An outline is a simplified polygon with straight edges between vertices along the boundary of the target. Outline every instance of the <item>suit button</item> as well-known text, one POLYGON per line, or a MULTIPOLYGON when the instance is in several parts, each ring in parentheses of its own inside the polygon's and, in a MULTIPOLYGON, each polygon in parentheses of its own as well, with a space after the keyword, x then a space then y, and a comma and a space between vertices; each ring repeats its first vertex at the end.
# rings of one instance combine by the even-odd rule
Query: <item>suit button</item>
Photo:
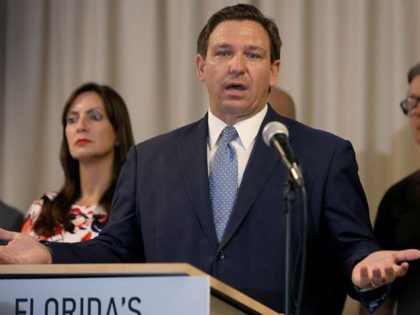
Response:
POLYGON ((227 256, 226 255, 224 252, 225 251, 220 251, 217 256, 217 259, 220 261, 224 260, 227 256))

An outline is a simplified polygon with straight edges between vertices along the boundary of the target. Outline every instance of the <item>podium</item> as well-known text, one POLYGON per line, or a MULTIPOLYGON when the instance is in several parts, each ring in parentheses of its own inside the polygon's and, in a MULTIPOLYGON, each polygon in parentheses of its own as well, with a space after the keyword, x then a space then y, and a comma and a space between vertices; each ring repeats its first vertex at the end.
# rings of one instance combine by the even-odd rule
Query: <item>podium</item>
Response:
POLYGON ((0 314, 37 314, 36 309, 42 310, 42 314, 91 314, 137 314, 162 315, 166 314, 223 315, 252 314, 281 315, 244 294, 196 268, 188 264, 180 263, 129 263, 125 264, 62 264, 40 265, 0 265, 0 314))

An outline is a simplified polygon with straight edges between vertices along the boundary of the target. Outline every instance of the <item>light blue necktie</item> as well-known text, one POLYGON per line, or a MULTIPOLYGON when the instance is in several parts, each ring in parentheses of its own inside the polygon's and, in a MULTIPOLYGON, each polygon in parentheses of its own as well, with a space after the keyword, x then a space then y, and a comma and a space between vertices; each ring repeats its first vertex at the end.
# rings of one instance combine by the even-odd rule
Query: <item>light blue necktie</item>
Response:
POLYGON ((219 137, 219 142, 217 150, 211 162, 209 182, 211 203, 212 205, 213 218, 219 243, 221 241, 235 202, 238 185, 238 167, 236 151, 230 142, 239 136, 238 135, 236 129, 231 126, 226 126, 219 137))

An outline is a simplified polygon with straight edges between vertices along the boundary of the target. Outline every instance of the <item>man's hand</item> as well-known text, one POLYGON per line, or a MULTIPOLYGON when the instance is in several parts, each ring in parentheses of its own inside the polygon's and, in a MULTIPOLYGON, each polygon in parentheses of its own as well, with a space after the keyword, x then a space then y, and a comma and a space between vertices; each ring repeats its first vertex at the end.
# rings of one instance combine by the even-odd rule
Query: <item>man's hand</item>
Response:
POLYGON ((412 261, 420 259, 420 250, 416 249, 406 249, 408 250, 394 251, 378 251, 371 254, 361 261, 353 268, 352 275, 352 281, 355 286, 361 289, 375 288, 392 283, 397 277, 402 277, 407 273, 409 266, 408 261, 412 261))
POLYGON ((51 254, 46 246, 38 242, 37 240, 30 236, 20 233, 8 231, 0 228, 0 239, 9 241, 8 245, 0 246, 0 264, 47 264, 52 262, 51 254))

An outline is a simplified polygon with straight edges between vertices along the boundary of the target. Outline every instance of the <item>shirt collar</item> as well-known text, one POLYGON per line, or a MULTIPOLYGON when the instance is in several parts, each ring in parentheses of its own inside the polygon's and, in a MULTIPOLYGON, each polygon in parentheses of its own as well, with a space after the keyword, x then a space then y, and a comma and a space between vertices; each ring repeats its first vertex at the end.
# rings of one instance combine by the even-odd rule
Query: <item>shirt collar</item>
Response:
MULTIPOLYGON (((257 113, 251 117, 240 121, 233 125, 237 131, 239 136, 238 142, 243 148, 247 150, 253 143, 258 133, 258 131, 266 114, 268 106, 266 104, 265 107, 257 113)), ((209 137, 208 142, 210 149, 213 149, 218 139, 220 134, 227 124, 212 114, 210 108, 208 111, 208 117, 209 137)))

